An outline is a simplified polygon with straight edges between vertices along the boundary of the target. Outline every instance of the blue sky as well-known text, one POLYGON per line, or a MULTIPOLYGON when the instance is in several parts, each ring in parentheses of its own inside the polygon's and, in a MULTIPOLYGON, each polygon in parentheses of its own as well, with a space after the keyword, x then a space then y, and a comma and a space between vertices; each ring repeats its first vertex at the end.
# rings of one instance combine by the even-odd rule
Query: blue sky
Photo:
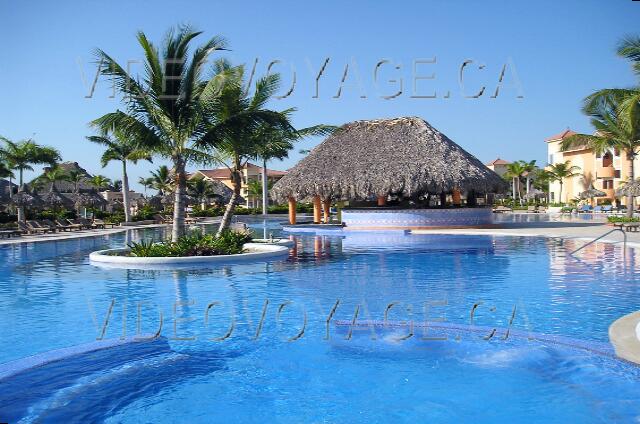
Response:
MULTIPOLYGON (((580 113, 581 99, 595 89, 636 83, 627 63, 613 53, 617 42, 625 34, 640 34, 640 3, 629 0, 600 0, 516 2, 510 1, 349 1, 298 2, 160 1, 91 1, 45 2, 7 0, 0 2, 2 53, 0 71, 5 100, 0 103, 0 135, 16 140, 34 135, 37 142, 58 147, 66 160, 75 160, 91 172, 118 178, 119 168, 115 163, 102 170, 99 164, 100 148, 83 139, 91 133, 87 122, 122 105, 111 94, 107 80, 100 80, 92 98, 86 98, 96 69, 91 53, 98 46, 123 63, 143 58, 134 38, 139 29, 158 42, 170 26, 185 22, 204 32, 200 39, 222 34, 232 50, 223 55, 235 63, 257 64, 256 73, 263 76, 270 61, 281 60, 273 69, 283 72, 283 85, 290 86, 294 68, 297 82, 290 97, 272 102, 274 108, 298 107, 294 123, 300 127, 321 123, 340 125, 351 120, 412 115, 420 116, 485 162, 498 156, 510 160, 521 159, 545 161, 544 138, 568 128, 583 132, 591 131, 587 118, 580 113), (326 58, 330 59, 319 83, 319 95, 315 98, 317 72, 326 58), (499 96, 492 99, 502 68, 508 66, 499 96), (340 98, 335 97, 346 65, 350 68, 340 98), (464 94, 459 83, 460 66, 467 60, 473 60, 464 70, 464 94), (483 86, 487 87, 481 98, 464 98, 465 94, 474 94, 483 86), (396 92, 402 79, 403 93, 392 99, 382 98, 396 92), (420 79, 414 84, 414 77, 435 74, 434 80, 420 79), (377 86, 374 80, 375 65, 385 60, 378 68, 377 86), (414 98, 412 94, 423 96, 435 94, 437 98, 414 98)), ((132 182, 162 162, 131 167, 132 182)), ((288 160, 271 164, 276 169, 287 169, 302 157, 295 150, 288 160)), ((303 141, 297 148, 309 148, 321 140, 303 141)))

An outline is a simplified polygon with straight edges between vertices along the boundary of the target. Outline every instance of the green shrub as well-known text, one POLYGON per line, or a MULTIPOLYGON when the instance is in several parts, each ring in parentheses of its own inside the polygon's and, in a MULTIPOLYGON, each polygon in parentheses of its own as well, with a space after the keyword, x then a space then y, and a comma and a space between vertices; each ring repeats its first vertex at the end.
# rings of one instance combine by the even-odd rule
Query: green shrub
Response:
POLYGON ((251 241, 251 236, 249 233, 226 230, 218 237, 212 234, 203 234, 198 231, 193 232, 180 238, 175 242, 167 241, 154 243, 150 241, 142 241, 138 243, 133 242, 128 245, 131 250, 131 255, 138 257, 172 257, 195 256, 207 256, 237 254, 242 252, 244 243, 251 241))
POLYGON ((607 219, 609 223, 621 223, 636 222, 640 222, 640 218, 636 217, 616 216, 608 216, 607 219))
POLYGON ((132 220, 137 222, 138 221, 153 220, 154 219, 154 215, 158 214, 158 211, 151 206, 150 205, 146 205, 140 208, 139 208, 137 213, 132 219, 132 220))

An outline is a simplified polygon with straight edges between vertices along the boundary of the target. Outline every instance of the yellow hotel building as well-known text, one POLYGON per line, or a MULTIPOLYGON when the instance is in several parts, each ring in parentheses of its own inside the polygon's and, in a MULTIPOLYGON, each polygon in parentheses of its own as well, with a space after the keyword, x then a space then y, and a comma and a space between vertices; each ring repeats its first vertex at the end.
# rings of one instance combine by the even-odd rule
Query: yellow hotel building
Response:
MULTIPOLYGON (((625 154, 616 149, 602 154, 595 154, 593 150, 584 145, 575 147, 567 151, 561 151, 561 144, 562 140, 577 133, 569 129, 546 139, 549 165, 569 161, 571 165, 580 167, 579 175, 563 180, 562 199, 560 199, 560 182, 554 182, 550 184, 550 202, 566 202, 577 197, 592 184, 593 187, 606 193, 604 197, 595 198, 595 202, 601 204, 607 201, 615 203, 615 190, 629 178, 630 166, 625 154)), ((636 157, 634 164, 635 175, 638 175, 638 161, 636 157)), ((618 198, 619 204, 626 204, 626 198, 618 198)))

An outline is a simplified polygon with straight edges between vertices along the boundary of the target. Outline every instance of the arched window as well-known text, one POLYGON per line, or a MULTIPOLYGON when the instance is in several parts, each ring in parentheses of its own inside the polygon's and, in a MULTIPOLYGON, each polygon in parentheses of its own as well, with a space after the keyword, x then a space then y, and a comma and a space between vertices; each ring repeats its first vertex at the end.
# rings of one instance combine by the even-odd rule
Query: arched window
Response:
POLYGON ((607 152, 602 158, 602 166, 604 167, 608 167, 613 166, 613 158, 611 153, 609 152, 607 152))

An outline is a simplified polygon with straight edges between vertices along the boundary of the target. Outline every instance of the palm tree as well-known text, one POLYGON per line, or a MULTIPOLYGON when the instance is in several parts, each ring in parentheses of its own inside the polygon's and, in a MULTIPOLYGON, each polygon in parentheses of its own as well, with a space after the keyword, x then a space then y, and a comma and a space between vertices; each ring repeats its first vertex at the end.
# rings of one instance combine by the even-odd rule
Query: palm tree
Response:
MULTIPOLYGON (((624 151, 628 162, 630 171, 629 180, 633 181, 635 177, 633 164, 640 147, 640 85, 632 88, 610 88, 599 90, 585 98, 583 104, 583 112, 592 118, 591 122, 596 130, 595 136, 577 135, 565 139, 561 149, 565 150, 576 144, 584 143, 599 153, 616 149, 624 151)), ((640 77, 640 36, 630 36, 621 40, 617 49, 618 55, 631 61, 634 72, 640 77)), ((629 196, 627 200, 627 216, 633 216, 633 197, 629 196)))
POLYGON ((536 160, 532 160, 528 162, 524 161, 519 161, 522 165, 523 169, 523 173, 526 174, 526 194, 528 195, 530 191, 530 184, 531 178, 538 169, 536 165, 536 160))
MULTIPOLYGON (((4 137, 0 136, 0 141, 4 142, 4 146, 0 150, 0 158, 10 165, 12 170, 17 170, 19 183, 18 187, 18 191, 24 191, 23 175, 25 170, 33 170, 33 165, 47 164, 53 166, 61 159, 60 153, 54 148, 37 144, 32 139, 14 142, 4 137)), ((25 218, 23 207, 18 207, 18 222, 24 222, 25 218)))
POLYGON ((216 194, 212 184, 208 181, 203 178, 199 178, 187 181, 187 191, 190 196, 200 203, 202 209, 204 210, 205 206, 209 199, 213 198, 216 194))
POLYGON ((103 168, 110 162, 115 160, 121 162, 122 170, 122 176, 121 187, 118 188, 114 180, 114 190, 121 189, 123 197, 123 205, 125 217, 125 222, 131 222, 131 216, 129 194, 129 183, 127 169, 127 162, 137 163, 138 160, 147 160, 151 161, 151 157, 149 153, 139 148, 126 134, 121 131, 116 129, 111 132, 111 137, 108 132, 98 136, 90 136, 86 138, 90 141, 105 146, 105 150, 101 158, 101 164, 103 168))
MULTIPOLYGON (((336 127, 324 125, 318 125, 302 129, 292 131, 288 128, 264 124, 259 126, 252 136, 255 139, 251 142, 256 146, 256 159, 262 159, 261 185, 262 193, 259 197, 262 197, 262 214, 267 216, 268 206, 268 190, 269 186, 267 172, 267 161, 275 159, 281 160, 288 157, 288 152, 294 147, 294 143, 306 137, 311 136, 327 135, 335 131, 336 127)), ((281 113, 290 120, 294 109, 287 109, 281 113)))
POLYGON ((158 195, 163 195, 172 192, 173 190, 171 171, 169 169, 166 165, 161 165, 156 171, 152 171, 149 179, 151 183, 150 187, 158 191, 158 195))
POLYGON ((520 179, 525 171, 522 161, 517 161, 507 165, 507 171, 505 174, 506 177, 511 178, 512 184, 512 196, 515 202, 516 198, 521 198, 520 189, 520 179))
POLYGON ((219 80, 219 91, 213 102, 206 105, 205 112, 208 120, 207 131, 200 143, 216 153, 209 157, 224 163, 230 170, 233 193, 224 214, 216 236, 220 236, 229 226, 241 191, 242 180, 241 171, 250 158, 255 158, 259 153, 259 148, 264 142, 260 137, 256 137, 261 128, 268 127, 275 131, 295 133, 295 129, 290 122, 289 113, 272 111, 266 108, 266 104, 278 89, 280 80, 279 75, 271 74, 257 81, 253 95, 249 95, 244 86, 244 66, 231 67, 226 61, 220 60, 215 63, 215 73, 212 81, 219 80), (227 165, 223 158, 231 163, 227 165))
POLYGON ((5 178, 9 179, 9 196, 11 197, 13 193, 11 180, 15 177, 9 165, 4 161, 0 160, 0 177, 1 179, 5 179, 5 178))
POLYGON ((82 172, 76 169, 72 169, 67 173, 68 181, 74 184, 74 193, 78 193, 79 191, 79 186, 82 181, 86 180, 86 175, 82 172))
POLYGON ((97 50, 96 56, 104 66, 101 74, 113 78, 126 104, 126 110, 109 113, 93 121, 93 125, 103 131, 116 128, 133 137, 145 149, 172 161, 175 180, 174 213, 172 238, 175 242, 184 232, 186 176, 187 163, 208 160, 207 156, 198 150, 199 141, 208 134, 206 117, 203 108, 216 100, 220 79, 203 81, 201 76, 209 54, 226 46, 225 40, 215 36, 195 50, 189 58, 189 47, 192 40, 202 33, 192 31, 187 25, 168 31, 161 54, 143 32, 139 32, 137 38, 145 56, 145 74, 142 80, 132 78, 123 67, 102 50, 97 50))
POLYGON ((55 184, 59 181, 69 181, 69 175, 64 169, 59 167, 58 165, 54 165, 45 171, 38 179, 42 181, 45 184, 49 184, 49 190, 52 191, 56 190, 55 184))
POLYGON ((110 186, 111 182, 111 181, 108 177, 101 175, 96 175, 89 179, 89 183, 95 187, 98 191, 102 191, 106 189, 110 186))
MULTIPOLYGON (((258 180, 253 180, 247 183, 247 192, 248 196, 251 201, 252 207, 257 208, 257 203, 262 198, 264 194, 262 181, 258 180)), ((263 201, 263 215, 265 206, 263 201)))
POLYGON ((570 178, 581 174, 578 172, 581 168, 577 166, 571 166, 569 161, 562 163, 557 163, 549 166, 549 167, 546 171, 548 176, 549 182, 558 181, 560 185, 559 198, 559 202, 562 203, 562 197, 563 183, 565 178, 570 178))
POLYGON ((139 177, 138 182, 141 186, 143 186, 145 196, 146 196, 148 187, 149 188, 152 187, 153 183, 153 179, 151 178, 139 177))

